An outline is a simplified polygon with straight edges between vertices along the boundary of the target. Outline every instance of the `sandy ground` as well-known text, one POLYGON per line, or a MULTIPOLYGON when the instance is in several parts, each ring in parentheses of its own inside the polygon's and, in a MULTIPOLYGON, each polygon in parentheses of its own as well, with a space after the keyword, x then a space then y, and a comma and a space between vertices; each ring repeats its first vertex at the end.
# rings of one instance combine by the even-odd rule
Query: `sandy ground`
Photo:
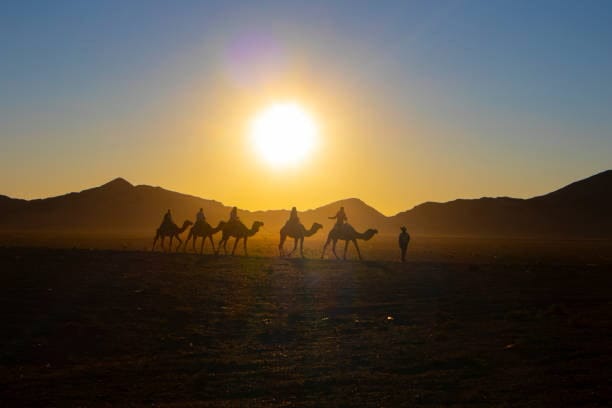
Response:
MULTIPOLYGON (((0 398, 3 406, 534 406, 609 406, 612 401, 612 266, 608 242, 522 242, 463 241, 444 245, 434 238, 414 244, 408 264, 382 260, 397 257, 395 251, 374 240, 362 246, 366 262, 307 259, 282 259, 266 256, 273 241, 266 246, 253 240, 252 257, 220 257, 135 251, 1 247, 0 252, 2 347, 0 355, 0 398)), ((306 253, 318 256, 319 248, 313 245, 306 253)))

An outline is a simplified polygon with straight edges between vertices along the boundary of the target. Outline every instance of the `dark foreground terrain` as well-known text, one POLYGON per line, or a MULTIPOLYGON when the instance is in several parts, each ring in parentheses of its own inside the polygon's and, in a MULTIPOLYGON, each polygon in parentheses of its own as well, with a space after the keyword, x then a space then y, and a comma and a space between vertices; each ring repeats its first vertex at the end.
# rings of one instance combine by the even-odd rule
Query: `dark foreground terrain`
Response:
POLYGON ((253 257, 223 257, 119 251, 0 248, 2 347, 0 351, 0 400, 2 406, 340 406, 610 406, 612 400, 612 268, 609 261, 583 262, 576 256, 572 262, 535 261, 531 258, 461 260, 455 259, 424 259, 405 264, 384 261, 344 262, 253 257))

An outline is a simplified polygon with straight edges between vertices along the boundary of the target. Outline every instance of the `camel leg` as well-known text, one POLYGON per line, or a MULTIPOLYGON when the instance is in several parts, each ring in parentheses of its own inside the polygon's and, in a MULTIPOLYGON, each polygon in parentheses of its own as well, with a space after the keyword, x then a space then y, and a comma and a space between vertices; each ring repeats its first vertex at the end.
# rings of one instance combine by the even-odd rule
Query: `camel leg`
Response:
POLYGON ((300 254, 302 258, 304 258, 303 245, 304 241, 304 237, 303 236, 300 240, 300 254))
POLYGON ((324 254, 325 256, 326 249, 331 241, 331 237, 330 239, 329 236, 325 244, 324 245, 321 257, 321 259, 324 259, 324 254))
MULTIPOLYGON (((195 254, 196 251, 196 245, 197 237, 194 233, 192 243, 192 249, 195 254)), ((188 240, 185 244, 186 247, 187 245, 188 240)))
POLYGON ((221 249, 221 246, 223 241, 223 237, 222 237, 218 244, 217 249, 214 253, 216 254, 214 255, 218 255, 221 249))
POLYGON ((223 245, 224 254, 227 255, 227 251, 226 247, 227 241, 227 237, 222 236, 222 237, 219 243, 218 242, 217 250, 216 254, 218 255, 221 249, 222 245, 223 245))
POLYGON ((245 237, 243 238, 244 250, 244 255, 248 257, 247 244, 247 237, 245 237))
POLYGON ((357 243, 357 240, 355 239, 351 241, 353 242, 355 247, 358 254, 359 260, 362 260, 362 258, 359 247, 357 243))
POLYGON ((151 251, 153 252, 157 241, 159 237, 159 233, 157 233, 155 237, 154 238, 154 239, 151 251))
MULTIPOLYGON (((185 239, 185 244, 183 248, 184 252, 186 252, 188 248, 188 244, 191 237, 192 239, 192 232, 190 231, 186 240, 185 239)), ((193 241, 195 244, 195 237, 193 241)))
POLYGON ((179 242, 177 246, 176 251, 178 252, 181 246, 182 242, 182 241, 178 235, 177 234, 176 238, 179 242))
POLYGON ((333 240, 332 247, 332 251, 334 255, 337 258, 335 259, 340 259, 337 254, 336 251, 337 240, 333 240))
POLYGON ((284 245, 286 238, 286 236, 281 233, 280 236, 280 242, 278 247, 279 249, 279 256, 282 257, 284 256, 284 245))
POLYGON ((233 248, 231 254, 233 256, 235 252, 237 246, 240 239, 241 238, 236 237, 233 248))
POLYGON ((162 235, 161 237, 161 241, 160 243, 162 250, 162 252, 165 252, 165 245, 164 247, 165 236, 162 235))
POLYGON ((170 238, 169 246, 168 251, 169 252, 171 253, 172 251, 172 243, 174 238, 175 237, 171 235, 170 238))
POLYGON ((209 236, 210 242, 211 244, 213 253, 215 253, 215 249, 214 242, 212 234, 210 235, 209 236))
POLYGON ((292 255, 295 251, 297 248, 298 243, 298 239, 296 238, 294 238, 294 248, 288 253, 290 254, 287 254, 288 257, 292 255))
POLYGON ((300 239, 296 238, 294 240, 294 247, 292 251, 291 252, 292 255, 297 249, 298 244, 299 240, 300 239))
MULTIPOLYGON (((205 244, 206 237, 202 237, 202 239, 200 251, 200 255, 204 254, 203 253, 203 251, 205 244)), ((213 247, 213 251, 214 253, 214 249, 213 247)))
POLYGON ((345 244, 343 256, 343 260, 346 260, 346 256, 349 243, 348 239, 346 242, 345 240, 345 244))

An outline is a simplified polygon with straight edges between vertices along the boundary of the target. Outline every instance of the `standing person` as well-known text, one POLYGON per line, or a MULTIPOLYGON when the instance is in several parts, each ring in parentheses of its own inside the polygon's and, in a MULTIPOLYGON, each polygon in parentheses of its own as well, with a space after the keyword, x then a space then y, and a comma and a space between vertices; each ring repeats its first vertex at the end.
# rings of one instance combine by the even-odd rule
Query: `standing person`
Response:
POLYGON ((341 206, 339 211, 337 212, 335 216, 331 217, 327 217, 330 219, 336 219, 336 223, 334 227, 334 228, 341 227, 348 219, 345 213, 344 208, 345 207, 341 206))
POLYGON ((399 246, 401 250, 401 262, 405 262, 405 259, 408 246, 410 240, 410 236, 405 226, 402 226, 401 229, 402 232, 399 235, 398 240, 399 246))

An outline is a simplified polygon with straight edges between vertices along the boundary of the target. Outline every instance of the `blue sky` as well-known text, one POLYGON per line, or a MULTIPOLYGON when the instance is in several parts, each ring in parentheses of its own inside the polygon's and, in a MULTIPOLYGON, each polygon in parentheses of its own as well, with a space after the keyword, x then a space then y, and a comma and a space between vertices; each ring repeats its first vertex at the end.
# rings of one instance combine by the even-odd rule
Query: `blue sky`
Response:
POLYGON ((93 1, 19 2, 4 1, 0 7, 0 195, 33 198, 86 188, 120 175, 133 182, 158 185, 251 208, 283 208, 292 191, 266 202, 256 200, 260 193, 239 186, 249 181, 229 173, 227 182, 206 181, 207 169, 192 152, 203 148, 217 169, 227 162, 225 143, 240 143, 234 136, 259 100, 287 96, 310 101, 328 126, 329 156, 371 163, 371 167, 343 164, 331 180, 310 174, 291 174, 296 183, 322 187, 298 205, 308 207, 355 195, 387 213, 404 210, 422 201, 498 195, 525 197, 546 192, 566 183, 612 167, 612 3, 604 1, 447 1, 425 2, 392 1, 300 2, 93 1))

